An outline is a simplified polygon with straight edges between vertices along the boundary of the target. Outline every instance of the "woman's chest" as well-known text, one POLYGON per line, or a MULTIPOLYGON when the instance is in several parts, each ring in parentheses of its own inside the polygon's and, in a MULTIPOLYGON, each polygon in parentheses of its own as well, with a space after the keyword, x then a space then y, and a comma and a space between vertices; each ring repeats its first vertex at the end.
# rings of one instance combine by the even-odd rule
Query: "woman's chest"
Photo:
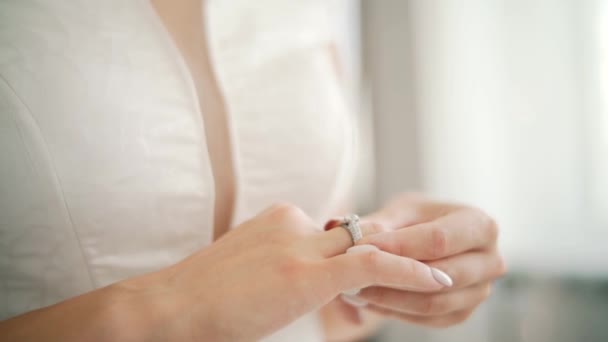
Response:
MULTIPOLYGON (((169 264, 210 242, 214 189, 204 120, 200 112, 191 76, 148 4, 144 2, 100 2, 94 9, 84 1, 40 6, 39 11, 17 6, 11 9, 16 23, 2 30, 3 38, 11 48, 3 50, 1 72, 27 107, 32 120, 23 121, 19 137, 29 152, 21 155, 24 167, 19 172, 23 178, 50 185, 33 188, 25 197, 63 204, 87 258, 94 264, 100 283, 107 283, 141 271, 169 264)), ((327 50, 328 37, 316 29, 314 12, 281 10, 285 13, 263 13, 244 2, 242 12, 229 14, 230 7, 211 6, 210 42, 220 85, 225 97, 232 128, 237 189, 235 223, 241 222, 273 202, 280 200, 294 202, 319 221, 329 213, 340 187, 341 176, 347 168, 352 138, 348 116, 327 50)), ((44 216, 30 226, 49 225, 44 216)), ((66 231, 61 223, 47 232, 66 231)), ((19 210, 27 211, 30 206, 25 204, 19 210)))
POLYGON ((301 206, 313 217, 321 217, 329 211, 338 188, 337 183, 346 165, 352 145, 352 128, 329 52, 331 37, 323 19, 323 3, 311 3, 299 8, 292 3, 272 0, 253 5, 248 2, 203 2, 202 9, 199 0, 194 0, 172 5, 160 12, 166 28, 172 35, 180 57, 189 70, 185 76, 194 86, 199 101, 206 133, 206 142, 215 178, 215 203, 216 209, 225 207, 223 192, 236 188, 234 198, 236 205, 233 224, 237 224, 277 200, 287 200, 301 206), (235 183, 234 187, 224 185, 228 182, 235 183), (189 16, 188 11, 200 12, 189 16))
MULTIPOLYGON (((0 73, 14 95, 0 113, 3 146, 10 146, 11 153, 0 154, 0 165, 11 165, 0 181, 0 187, 13 195, 0 206, 0 234, 8 245, 1 249, 4 260, 12 260, 1 272, 20 287, 6 292, 12 306, 5 312, 16 313, 47 305, 94 288, 172 264, 211 242, 215 192, 205 128, 191 75, 146 1, 97 1, 59 1, 51 2, 16 2, 5 8, 0 33, 0 67, 0 73)), ((214 62, 230 119, 237 188, 235 223, 246 219, 274 201, 284 200, 300 206, 314 218, 321 221, 331 210, 350 164, 352 138, 350 122, 327 50, 328 37, 315 24, 317 11, 299 11, 279 6, 274 13, 263 13, 243 1, 241 12, 229 16, 230 8, 218 3, 209 26, 214 62)))

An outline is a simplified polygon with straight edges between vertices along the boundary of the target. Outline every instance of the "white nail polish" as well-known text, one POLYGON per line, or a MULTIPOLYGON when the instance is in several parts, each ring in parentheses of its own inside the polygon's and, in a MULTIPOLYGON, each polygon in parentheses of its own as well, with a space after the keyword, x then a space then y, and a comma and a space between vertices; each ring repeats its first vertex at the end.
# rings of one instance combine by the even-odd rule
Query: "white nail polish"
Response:
POLYGON ((443 285, 447 287, 451 287, 453 284, 453 280, 444 272, 440 270, 435 268, 431 268, 431 272, 435 280, 443 285))
POLYGON ((360 299, 360 298, 343 294, 342 293, 341 298, 342 300, 351 305, 355 307, 363 307, 367 306, 368 303, 364 300, 360 299))

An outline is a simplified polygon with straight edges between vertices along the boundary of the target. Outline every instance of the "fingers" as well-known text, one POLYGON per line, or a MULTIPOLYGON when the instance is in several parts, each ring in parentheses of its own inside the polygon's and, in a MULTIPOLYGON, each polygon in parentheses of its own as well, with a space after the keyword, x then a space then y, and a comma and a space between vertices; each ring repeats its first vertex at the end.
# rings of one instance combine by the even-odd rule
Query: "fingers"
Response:
POLYGON ((430 267, 418 261, 377 250, 371 250, 361 253, 352 253, 339 255, 325 260, 322 264, 326 279, 329 279, 335 293, 367 287, 371 285, 378 285, 387 287, 417 291, 436 291, 445 287, 434 278, 430 267))
POLYGON ((447 203, 433 200, 419 193, 405 193, 397 196, 392 199, 381 209, 371 214, 368 218, 393 229, 410 226, 416 224, 430 221, 454 211, 464 208, 461 204, 447 203))
POLYGON ((401 313, 388 309, 372 305, 369 305, 366 309, 384 316, 389 317, 408 322, 429 327, 440 328, 445 328, 457 324, 459 324, 465 321, 471 316, 475 308, 454 312, 446 315, 429 317, 401 313))
MULTIPOLYGON (((332 257, 344 253, 349 248, 353 246, 352 238, 347 230, 341 227, 336 227, 322 233, 316 234, 309 239, 309 246, 320 254, 324 258, 332 257)), ((367 221, 364 220, 359 223, 363 236, 380 233, 385 231, 383 226, 375 222, 367 221)))
POLYGON ((307 230, 316 231, 320 230, 315 223, 301 208, 286 202, 281 202, 272 205, 259 213, 257 217, 262 217, 266 218, 275 225, 281 228, 289 227, 292 228, 305 227, 307 230))
POLYGON ((383 309, 392 310, 399 313, 420 316, 441 316, 460 311, 476 307, 486 299, 487 299, 491 291, 491 286, 488 282, 467 288, 450 291, 444 291, 432 294, 411 292, 379 287, 371 287, 364 289, 358 294, 356 298, 383 309))
POLYGON ((503 257, 495 250, 490 252, 470 252, 450 257, 450 258, 433 261, 427 263, 429 266, 443 270, 451 277, 454 283, 454 288, 461 288, 488 281, 493 280, 505 274, 506 268, 503 257))
POLYGON ((482 249, 494 246, 498 235, 497 227, 493 220, 481 211, 474 209, 463 209, 452 212, 433 221, 419 224, 395 231, 370 235, 363 238, 359 243, 364 244, 372 244, 385 251, 419 260, 435 260, 474 249, 482 249))

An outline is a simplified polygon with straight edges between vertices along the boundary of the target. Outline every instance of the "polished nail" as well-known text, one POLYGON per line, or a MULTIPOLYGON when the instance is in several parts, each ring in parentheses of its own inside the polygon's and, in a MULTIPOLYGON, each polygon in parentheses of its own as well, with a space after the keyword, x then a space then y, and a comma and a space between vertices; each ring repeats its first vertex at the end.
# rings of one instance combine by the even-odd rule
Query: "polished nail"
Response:
POLYGON ((435 280, 443 285, 447 287, 451 287, 453 284, 453 280, 444 272, 440 270, 435 268, 431 268, 431 272, 435 280))
POLYGON ((342 300, 347 303, 355 307, 363 307, 367 306, 368 303, 364 300, 360 298, 353 296, 342 294, 341 297, 342 300))
POLYGON ((324 230, 327 231, 340 226, 343 220, 342 218, 336 217, 334 218, 332 218, 327 221, 324 226, 324 230))

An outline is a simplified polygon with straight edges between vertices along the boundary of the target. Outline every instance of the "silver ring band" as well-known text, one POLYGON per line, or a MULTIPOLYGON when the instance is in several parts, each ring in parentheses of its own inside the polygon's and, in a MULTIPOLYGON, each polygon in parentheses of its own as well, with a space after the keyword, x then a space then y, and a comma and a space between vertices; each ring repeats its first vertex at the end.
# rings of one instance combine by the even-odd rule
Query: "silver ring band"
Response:
POLYGON ((353 246, 358 241, 362 239, 362 231, 359 224, 359 220, 360 220, 358 216, 354 214, 347 216, 345 216, 340 226, 346 229, 349 233, 353 242, 353 246))

